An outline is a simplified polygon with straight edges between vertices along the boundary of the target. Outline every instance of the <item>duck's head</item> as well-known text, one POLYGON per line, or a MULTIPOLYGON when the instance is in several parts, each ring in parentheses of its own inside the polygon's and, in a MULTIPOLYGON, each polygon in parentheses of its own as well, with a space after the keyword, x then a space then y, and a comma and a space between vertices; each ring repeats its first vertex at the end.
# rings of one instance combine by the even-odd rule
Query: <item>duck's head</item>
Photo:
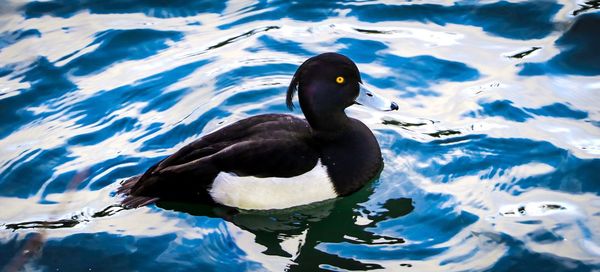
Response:
POLYGON ((297 90, 301 109, 312 127, 318 129, 337 129, 336 125, 342 125, 347 118, 343 110, 354 104, 360 104, 384 111, 398 110, 398 105, 394 102, 377 95, 371 91, 367 90, 362 83, 359 71, 355 63, 346 56, 335 53, 324 53, 308 59, 297 69, 288 88, 286 103, 289 109, 293 110, 292 98, 297 90))

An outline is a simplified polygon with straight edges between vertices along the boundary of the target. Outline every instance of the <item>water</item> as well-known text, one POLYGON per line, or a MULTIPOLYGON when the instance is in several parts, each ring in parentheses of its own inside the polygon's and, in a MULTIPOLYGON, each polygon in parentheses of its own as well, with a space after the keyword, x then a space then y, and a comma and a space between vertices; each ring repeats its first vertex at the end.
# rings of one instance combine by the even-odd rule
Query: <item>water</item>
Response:
POLYGON ((7 270, 84 271, 174 270, 219 271, 267 270, 278 271, 352 270, 427 271, 494 270, 503 271, 600 270, 600 54, 600 14, 598 1, 432 2, 387 3, 383 1, 332 2, 244 1, 57 1, 29 2, 10 0, 0 4, 0 242, 0 266, 7 270), (347 111, 373 129, 384 153, 385 167, 380 178, 350 197, 285 211, 237 214, 208 207, 168 203, 124 211, 113 205, 121 199, 113 194, 121 180, 138 173, 203 134, 240 119, 262 113, 286 113, 284 93, 296 67, 307 58, 326 51, 342 52, 357 62, 368 87, 398 101, 400 112, 381 113, 354 106, 347 111))

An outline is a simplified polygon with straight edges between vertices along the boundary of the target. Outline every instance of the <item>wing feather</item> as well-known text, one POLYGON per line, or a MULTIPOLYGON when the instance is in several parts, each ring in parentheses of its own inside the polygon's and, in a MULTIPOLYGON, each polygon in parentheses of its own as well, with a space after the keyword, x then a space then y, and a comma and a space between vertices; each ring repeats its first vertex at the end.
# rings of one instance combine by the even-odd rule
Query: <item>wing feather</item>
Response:
POLYGON ((310 143, 311 130, 306 121, 289 115, 271 114, 252 117, 239 121, 207 135, 187 145, 147 170, 143 175, 131 179, 125 182, 119 191, 132 196, 146 197, 135 201, 129 198, 129 204, 146 204, 159 198, 163 199, 188 200, 200 201, 209 197, 207 192, 216 175, 221 172, 227 172, 242 176, 273 177, 289 177, 299 175, 308 171, 316 165, 319 155, 316 148, 310 143))

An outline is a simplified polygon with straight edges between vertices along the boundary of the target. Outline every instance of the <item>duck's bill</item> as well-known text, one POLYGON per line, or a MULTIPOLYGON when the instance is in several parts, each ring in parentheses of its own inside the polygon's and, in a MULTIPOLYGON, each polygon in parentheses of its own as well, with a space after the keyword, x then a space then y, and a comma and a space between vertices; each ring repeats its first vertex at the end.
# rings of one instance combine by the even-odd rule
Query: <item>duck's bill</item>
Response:
POLYGON ((355 101, 356 104, 363 105, 375 109, 383 111, 387 111, 398 110, 398 104, 388 99, 369 90, 361 83, 360 88, 359 94, 355 101))

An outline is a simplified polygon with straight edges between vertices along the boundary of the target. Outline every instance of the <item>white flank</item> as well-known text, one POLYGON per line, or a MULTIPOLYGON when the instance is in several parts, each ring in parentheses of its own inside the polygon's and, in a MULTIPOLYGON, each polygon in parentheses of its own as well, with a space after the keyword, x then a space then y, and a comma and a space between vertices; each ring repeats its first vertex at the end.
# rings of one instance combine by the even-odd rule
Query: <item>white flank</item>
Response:
POLYGON ((222 172, 216 177, 209 192, 213 199, 217 202, 224 205, 245 209, 263 210, 274 209, 282 209, 311 203, 325 200, 337 197, 332 183, 327 173, 327 169, 323 166, 319 160, 313 169, 301 175, 288 178, 268 177, 270 178, 260 178, 252 176, 240 177, 233 174, 222 172))

